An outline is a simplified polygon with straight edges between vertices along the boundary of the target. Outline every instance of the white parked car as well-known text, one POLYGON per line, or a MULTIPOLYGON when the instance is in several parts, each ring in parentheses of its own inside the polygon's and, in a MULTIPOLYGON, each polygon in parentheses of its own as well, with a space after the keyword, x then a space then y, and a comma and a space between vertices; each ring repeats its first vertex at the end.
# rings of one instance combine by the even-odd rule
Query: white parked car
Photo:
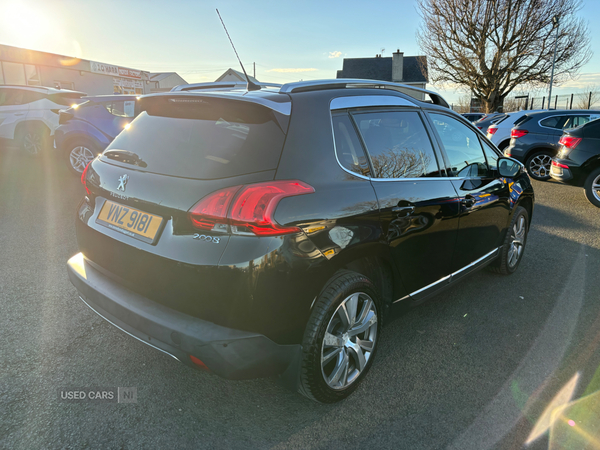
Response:
POLYGON ((16 144, 31 156, 36 156, 46 146, 50 143, 55 130, 58 126, 59 110, 64 109, 80 102, 85 93, 75 91, 33 86, 0 85, 0 139, 11 141, 16 144))
POLYGON ((548 110, 527 110, 509 113, 503 119, 488 127, 487 132, 487 138, 495 144, 500 150, 504 150, 510 144, 511 134, 511 129, 518 124, 521 119, 526 115, 534 112, 547 111, 548 110))

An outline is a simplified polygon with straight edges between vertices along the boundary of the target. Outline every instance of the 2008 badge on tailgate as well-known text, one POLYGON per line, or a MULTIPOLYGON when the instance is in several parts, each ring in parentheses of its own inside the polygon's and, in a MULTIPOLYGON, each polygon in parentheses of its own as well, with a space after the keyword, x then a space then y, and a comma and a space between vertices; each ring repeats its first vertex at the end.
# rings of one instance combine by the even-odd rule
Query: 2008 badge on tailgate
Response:
POLYGON ((162 223, 162 217, 140 211, 136 209, 115 203, 107 200, 104 204, 95 222, 103 225, 132 237, 148 243, 153 243, 156 237, 162 223))

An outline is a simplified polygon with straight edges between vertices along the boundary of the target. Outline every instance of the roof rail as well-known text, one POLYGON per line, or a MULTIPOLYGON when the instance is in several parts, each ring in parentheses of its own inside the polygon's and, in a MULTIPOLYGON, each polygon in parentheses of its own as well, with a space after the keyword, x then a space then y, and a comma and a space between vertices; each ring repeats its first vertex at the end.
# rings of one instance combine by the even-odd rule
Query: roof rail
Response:
POLYGON ((359 79, 330 79, 328 80, 316 80, 296 82, 284 84, 279 91, 281 93, 287 93, 309 91, 324 89, 347 88, 365 88, 370 87, 394 90, 405 93, 410 96, 406 91, 412 91, 427 94, 430 98, 432 103, 438 105, 448 108, 450 107, 446 100, 440 95, 432 91, 404 84, 377 80, 359 79))
MULTIPOLYGON (((219 89, 223 90, 239 88, 248 86, 246 81, 232 81, 226 82, 222 81, 220 82, 210 82, 200 83, 181 85, 175 87, 171 89, 171 92, 182 91, 187 91, 207 89, 219 89)), ((254 83, 261 87, 272 87, 279 88, 283 85, 280 84, 268 83, 254 83)))

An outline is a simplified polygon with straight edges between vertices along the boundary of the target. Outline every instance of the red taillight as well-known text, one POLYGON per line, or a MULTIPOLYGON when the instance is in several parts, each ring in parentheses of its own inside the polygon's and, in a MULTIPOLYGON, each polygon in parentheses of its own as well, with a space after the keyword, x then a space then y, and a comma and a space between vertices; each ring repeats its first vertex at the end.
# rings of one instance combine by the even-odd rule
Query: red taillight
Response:
POLYGON ((487 133, 492 135, 496 133, 497 129, 497 127, 490 127, 487 129, 487 133))
POLYGON ((190 354, 190 358, 193 363, 201 369, 206 371, 210 371, 210 369, 199 359, 191 355, 190 354))
POLYGON ((86 178, 89 166, 91 163, 91 162, 87 164, 82 173, 81 179, 81 183, 83 184, 87 194, 90 195, 90 192, 88 188, 87 189, 86 178))
POLYGON ((570 149, 574 149, 581 142, 582 138, 579 138, 567 135, 563 135, 559 140, 559 144, 563 145, 568 148, 570 149))
POLYGON ((284 227, 275 222, 274 217, 275 210, 280 200, 286 197, 301 195, 314 192, 314 188, 300 181, 292 180, 290 181, 277 181, 260 183, 223 189, 212 193, 198 202, 190 211, 190 218, 194 227, 206 230, 213 230, 226 231, 226 225, 231 226, 231 231, 236 234, 244 234, 251 233, 258 236, 270 236, 296 233, 302 231, 297 227, 284 227))
POLYGON ((566 169, 570 168, 568 166, 557 162, 553 160, 552 163, 552 165, 558 167, 566 169))
POLYGON ((227 214, 231 201, 241 186, 238 185, 220 190, 212 193, 198 202, 189 212, 192 223, 194 227, 204 230, 213 230, 216 224, 227 224, 227 214))
POLYGON ((525 136, 527 133, 528 135, 528 130, 514 129, 512 129, 511 134, 511 138, 512 138, 516 139, 525 136))
POLYGON ((481 130, 484 128, 481 126, 476 127, 481 130))

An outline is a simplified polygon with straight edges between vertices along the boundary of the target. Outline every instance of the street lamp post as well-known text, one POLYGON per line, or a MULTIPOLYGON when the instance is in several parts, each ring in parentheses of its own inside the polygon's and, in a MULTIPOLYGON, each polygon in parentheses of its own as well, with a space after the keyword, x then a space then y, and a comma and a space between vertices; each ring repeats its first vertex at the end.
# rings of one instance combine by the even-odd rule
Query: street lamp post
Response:
POLYGON ((556 33, 554 53, 553 60, 551 75, 549 90, 548 103, 548 109, 550 109, 551 100, 552 92, 553 80, 555 64, 557 48, 558 37, 559 25, 559 16, 555 15, 552 19, 553 26, 556 28, 556 33))

